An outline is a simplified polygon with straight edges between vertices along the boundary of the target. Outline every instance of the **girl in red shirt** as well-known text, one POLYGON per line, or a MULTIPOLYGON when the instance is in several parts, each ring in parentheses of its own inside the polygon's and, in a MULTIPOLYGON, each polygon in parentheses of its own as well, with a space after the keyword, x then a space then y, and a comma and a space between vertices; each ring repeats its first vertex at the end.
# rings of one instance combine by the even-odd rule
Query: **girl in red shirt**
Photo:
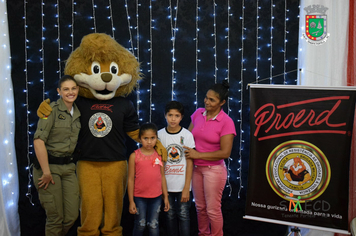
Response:
POLYGON ((168 194, 162 159, 154 149, 157 139, 157 127, 152 123, 147 123, 142 125, 139 132, 139 137, 142 147, 136 150, 131 154, 129 159, 128 182, 129 211, 131 214, 135 214, 135 221, 134 225, 133 236, 142 236, 146 226, 148 227, 149 235, 152 236, 159 236, 159 214, 161 205, 162 197, 164 201, 164 212, 169 210, 168 194))

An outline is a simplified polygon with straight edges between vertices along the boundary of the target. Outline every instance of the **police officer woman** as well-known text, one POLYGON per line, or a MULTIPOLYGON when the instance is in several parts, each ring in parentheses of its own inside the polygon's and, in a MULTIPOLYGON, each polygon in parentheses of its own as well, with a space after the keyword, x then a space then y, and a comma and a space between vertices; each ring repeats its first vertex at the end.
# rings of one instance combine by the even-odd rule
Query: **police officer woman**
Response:
POLYGON ((35 185, 38 191, 40 202, 46 212, 47 219, 46 221, 45 232, 47 236, 52 235, 65 235, 78 218, 79 210, 79 190, 78 183, 75 172, 75 164, 73 160, 72 154, 76 146, 79 132, 81 127, 80 120, 80 112, 74 102, 78 96, 79 87, 73 77, 66 75, 59 80, 57 91, 61 97, 57 101, 50 104, 52 108, 52 113, 47 117, 39 119, 36 131, 34 135, 34 147, 39 165, 35 166, 33 170, 33 177, 35 185))

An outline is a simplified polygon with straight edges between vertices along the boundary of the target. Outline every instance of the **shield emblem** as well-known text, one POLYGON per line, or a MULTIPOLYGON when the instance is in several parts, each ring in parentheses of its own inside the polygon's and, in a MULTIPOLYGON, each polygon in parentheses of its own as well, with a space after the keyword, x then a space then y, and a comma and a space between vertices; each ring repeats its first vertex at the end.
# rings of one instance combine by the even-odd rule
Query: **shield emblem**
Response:
POLYGON ((306 34, 308 38, 314 41, 318 41, 323 39, 326 37, 327 33, 327 28, 326 19, 327 19, 326 15, 306 15, 305 28, 306 26, 306 34))

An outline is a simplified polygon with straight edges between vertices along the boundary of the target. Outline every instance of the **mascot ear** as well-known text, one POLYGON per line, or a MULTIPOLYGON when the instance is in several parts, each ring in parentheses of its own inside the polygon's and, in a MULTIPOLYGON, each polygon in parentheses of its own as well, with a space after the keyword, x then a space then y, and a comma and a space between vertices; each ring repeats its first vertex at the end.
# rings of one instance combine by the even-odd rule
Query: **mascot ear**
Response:
POLYGON ((49 106, 50 102, 50 99, 47 99, 43 101, 40 105, 37 111, 37 115, 39 118, 43 118, 50 115, 52 111, 52 109, 50 105, 49 106))
POLYGON ((125 73, 123 74, 119 77, 123 80, 122 81, 120 86, 125 85, 130 83, 132 79, 132 75, 125 73))

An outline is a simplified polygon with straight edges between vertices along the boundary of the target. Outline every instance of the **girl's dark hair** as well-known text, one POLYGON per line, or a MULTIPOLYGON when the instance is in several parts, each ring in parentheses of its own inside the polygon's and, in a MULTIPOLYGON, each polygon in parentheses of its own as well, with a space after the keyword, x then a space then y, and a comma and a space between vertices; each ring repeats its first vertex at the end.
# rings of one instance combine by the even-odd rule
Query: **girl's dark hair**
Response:
POLYGON ((167 103, 165 107, 165 114, 167 114, 170 110, 174 109, 178 110, 179 113, 183 116, 184 116, 184 107, 180 102, 176 101, 171 101, 167 103))
POLYGON ((153 123, 146 123, 142 125, 141 124, 141 128, 140 126, 138 137, 141 138, 141 137, 145 131, 150 130, 154 131, 158 137, 157 130, 158 132, 158 130, 157 126, 153 123))
POLYGON ((227 80, 225 80, 220 84, 215 84, 208 89, 211 90, 217 93, 219 96, 220 101, 224 101, 223 100, 227 101, 228 100, 229 90, 229 84, 227 80))
POLYGON ((65 75, 61 77, 58 83, 58 88, 60 89, 63 82, 71 80, 71 81, 75 82, 75 83, 78 87, 78 83, 77 82, 72 76, 68 75, 65 75))

